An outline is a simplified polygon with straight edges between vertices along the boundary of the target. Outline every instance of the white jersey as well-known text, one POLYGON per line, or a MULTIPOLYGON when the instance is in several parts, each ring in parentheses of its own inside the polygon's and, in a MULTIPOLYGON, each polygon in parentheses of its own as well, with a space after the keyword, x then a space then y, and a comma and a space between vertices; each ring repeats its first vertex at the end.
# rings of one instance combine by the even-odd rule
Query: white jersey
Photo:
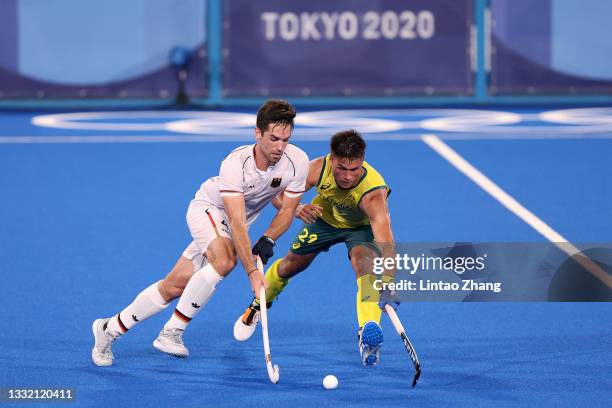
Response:
POLYGON ((304 193, 306 185, 306 180, 309 170, 309 160, 307 154, 294 145, 288 144, 280 160, 273 166, 268 167, 267 171, 262 171, 256 168, 254 157, 254 145, 241 146, 230 153, 221 164, 219 176, 210 178, 203 183, 195 195, 194 201, 199 201, 214 206, 224 212, 223 196, 244 195, 247 225, 251 224, 257 217, 264 207, 283 189, 288 197, 296 197, 304 193))

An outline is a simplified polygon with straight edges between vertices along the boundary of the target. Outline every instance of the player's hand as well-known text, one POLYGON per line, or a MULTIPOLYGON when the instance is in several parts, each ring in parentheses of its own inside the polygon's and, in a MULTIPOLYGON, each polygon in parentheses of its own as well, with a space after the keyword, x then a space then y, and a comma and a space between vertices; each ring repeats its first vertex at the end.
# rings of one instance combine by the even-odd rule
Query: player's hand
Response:
POLYGON ((252 254, 259 255, 261 259, 263 264, 267 264, 268 260, 273 256, 273 246, 275 245, 275 241, 271 238, 264 235, 259 239, 252 249, 252 254))
POLYGON ((395 290, 384 289, 380 291, 379 307, 385 312, 385 305, 389 305, 396 311, 400 304, 400 300, 397 295, 395 290))
POLYGON ((259 270, 254 270, 249 276, 250 285, 255 297, 259 299, 261 285, 267 290, 268 288, 268 284, 263 275, 259 270))
POLYGON ((299 204, 296 208, 295 217, 303 221, 308 224, 311 224, 315 222, 317 218, 322 216, 322 212, 323 208, 321 206, 313 204, 299 204))

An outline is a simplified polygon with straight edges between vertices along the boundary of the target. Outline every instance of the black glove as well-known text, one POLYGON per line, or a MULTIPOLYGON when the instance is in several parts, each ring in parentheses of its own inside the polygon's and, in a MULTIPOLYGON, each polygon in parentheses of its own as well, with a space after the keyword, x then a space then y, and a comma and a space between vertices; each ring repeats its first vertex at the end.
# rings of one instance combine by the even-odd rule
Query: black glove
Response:
POLYGON ((264 235, 257 242, 252 249, 252 254, 259 255, 263 263, 263 264, 267 264, 268 260, 273 256, 273 246, 275 245, 275 241, 271 238, 264 235))

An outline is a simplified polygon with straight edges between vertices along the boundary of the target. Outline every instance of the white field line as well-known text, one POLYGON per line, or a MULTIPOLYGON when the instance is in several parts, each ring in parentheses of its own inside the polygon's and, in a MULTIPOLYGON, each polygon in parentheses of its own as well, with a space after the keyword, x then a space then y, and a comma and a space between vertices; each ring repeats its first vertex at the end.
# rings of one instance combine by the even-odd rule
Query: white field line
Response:
POLYGON ((0 144, 84 144, 107 143, 182 143, 205 142, 240 141, 248 139, 243 137, 233 137, 229 136, 225 137, 213 136, 187 135, 166 135, 158 136, 136 135, 111 135, 107 136, 95 135, 82 135, 80 136, 0 136, 0 144))
MULTIPOLYGON (((253 141, 253 136, 229 135, 205 135, 170 134, 166 135, 78 135, 71 136, 61 135, 56 136, 44 135, 18 136, 0 136, 0 144, 85 144, 108 143, 204 143, 253 141)), ((460 133, 446 133, 437 137, 443 140, 473 140, 477 141, 492 140, 560 140, 592 139, 612 139, 612 133, 602 134, 545 134, 519 135, 460 133)), ((410 134, 404 133, 371 133, 363 135, 367 141, 385 142, 390 141, 422 141, 422 136, 417 133, 410 134)), ((297 142, 310 142, 329 141, 330 134, 325 133, 318 135, 301 136, 296 133, 292 139, 297 142)))
POLYGON ((602 269, 595 263, 587 257, 581 254, 579 249, 516 200, 502 189, 490 179, 472 165, 435 135, 422 135, 421 140, 446 160, 457 169, 494 198, 501 204, 521 219, 555 245, 569 256, 572 257, 591 273, 609 287, 612 288, 612 276, 602 269))

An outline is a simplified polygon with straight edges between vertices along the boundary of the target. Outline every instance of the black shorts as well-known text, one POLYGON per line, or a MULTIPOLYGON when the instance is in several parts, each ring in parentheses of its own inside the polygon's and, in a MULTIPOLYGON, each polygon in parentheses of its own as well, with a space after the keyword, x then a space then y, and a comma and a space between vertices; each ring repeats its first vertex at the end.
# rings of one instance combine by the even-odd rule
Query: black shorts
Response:
POLYGON ((299 232, 292 243, 290 251, 296 254, 302 255, 324 251, 328 251, 330 247, 340 242, 344 242, 350 255, 351 249, 356 246, 362 245, 372 249, 380 256, 380 250, 375 242, 372 230, 370 224, 353 228, 340 228, 334 227, 318 218, 313 224, 303 224, 299 232))

